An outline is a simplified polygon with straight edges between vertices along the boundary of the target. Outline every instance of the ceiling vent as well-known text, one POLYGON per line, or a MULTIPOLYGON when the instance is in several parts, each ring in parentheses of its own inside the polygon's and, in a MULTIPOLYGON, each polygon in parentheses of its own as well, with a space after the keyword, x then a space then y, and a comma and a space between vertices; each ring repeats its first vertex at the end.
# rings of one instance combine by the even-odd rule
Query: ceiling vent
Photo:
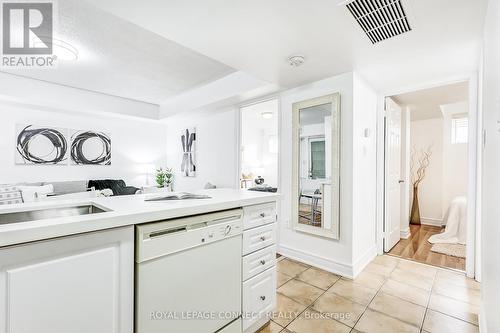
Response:
POLYGON ((411 29, 404 9, 400 0, 355 0, 350 2, 346 5, 354 17, 371 41, 374 44, 389 38, 411 31, 411 29))

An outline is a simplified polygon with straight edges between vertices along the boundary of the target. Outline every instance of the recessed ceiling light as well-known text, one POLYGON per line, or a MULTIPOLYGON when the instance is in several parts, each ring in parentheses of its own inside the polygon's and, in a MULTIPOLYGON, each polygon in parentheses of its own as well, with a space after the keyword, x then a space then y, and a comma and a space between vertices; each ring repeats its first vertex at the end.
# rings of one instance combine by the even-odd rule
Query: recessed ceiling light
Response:
POLYGON ((271 119, 273 117, 273 113, 271 112, 262 112, 261 114, 262 118, 267 119, 271 119))
POLYGON ((304 62, 305 61, 305 57, 301 55, 293 55, 288 58, 289 65, 293 67, 297 67, 301 66, 304 62))

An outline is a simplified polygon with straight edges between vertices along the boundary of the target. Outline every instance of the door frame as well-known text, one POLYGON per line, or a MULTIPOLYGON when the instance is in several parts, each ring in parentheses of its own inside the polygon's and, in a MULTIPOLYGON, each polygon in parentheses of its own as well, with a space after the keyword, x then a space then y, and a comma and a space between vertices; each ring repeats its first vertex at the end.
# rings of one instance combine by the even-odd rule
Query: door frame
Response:
POLYGON ((479 106, 478 87, 478 72, 473 72, 440 80, 386 91, 380 94, 378 100, 377 123, 377 224, 376 231, 377 251, 380 255, 384 253, 384 234, 386 218, 385 188, 386 175, 385 164, 386 157, 385 144, 385 98, 396 95, 461 82, 468 82, 469 107, 468 118, 469 124, 467 194, 467 232, 466 271, 467 276, 471 278, 479 278, 480 251, 481 239, 475 230, 480 230, 481 221, 476 212, 480 210, 480 202, 477 202, 481 180, 481 159, 482 125, 480 121, 482 117, 482 111, 479 106))
POLYGON ((242 160, 242 116, 241 118, 242 108, 243 108, 273 100, 277 100, 277 139, 278 143, 277 164, 278 169, 277 172, 277 183, 278 191, 281 187, 281 124, 282 120, 281 107, 281 101, 279 95, 275 94, 261 98, 254 99, 240 103, 241 104, 236 105, 237 110, 236 113, 237 144, 237 166, 236 179, 235 181, 237 189, 241 189, 240 181, 242 160))

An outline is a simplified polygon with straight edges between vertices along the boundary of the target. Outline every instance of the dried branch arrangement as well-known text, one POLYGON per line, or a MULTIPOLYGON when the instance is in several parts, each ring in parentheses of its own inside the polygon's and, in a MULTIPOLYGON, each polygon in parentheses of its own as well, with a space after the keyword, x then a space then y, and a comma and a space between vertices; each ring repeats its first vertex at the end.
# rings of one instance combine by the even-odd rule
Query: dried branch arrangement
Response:
POLYGON ((413 187, 417 187, 422 182, 426 175, 426 171, 430 163, 430 159, 432 155, 432 144, 425 149, 423 147, 419 152, 414 145, 411 151, 410 170, 413 187))

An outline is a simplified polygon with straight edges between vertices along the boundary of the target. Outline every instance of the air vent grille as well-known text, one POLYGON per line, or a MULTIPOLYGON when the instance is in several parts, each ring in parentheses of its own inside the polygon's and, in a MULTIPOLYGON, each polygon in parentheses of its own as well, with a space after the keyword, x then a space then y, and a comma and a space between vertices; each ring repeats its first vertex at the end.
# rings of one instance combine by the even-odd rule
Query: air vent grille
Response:
POLYGON ((373 44, 398 35, 411 31, 411 29, 404 9, 400 0, 355 0, 347 4, 347 7, 373 44))

